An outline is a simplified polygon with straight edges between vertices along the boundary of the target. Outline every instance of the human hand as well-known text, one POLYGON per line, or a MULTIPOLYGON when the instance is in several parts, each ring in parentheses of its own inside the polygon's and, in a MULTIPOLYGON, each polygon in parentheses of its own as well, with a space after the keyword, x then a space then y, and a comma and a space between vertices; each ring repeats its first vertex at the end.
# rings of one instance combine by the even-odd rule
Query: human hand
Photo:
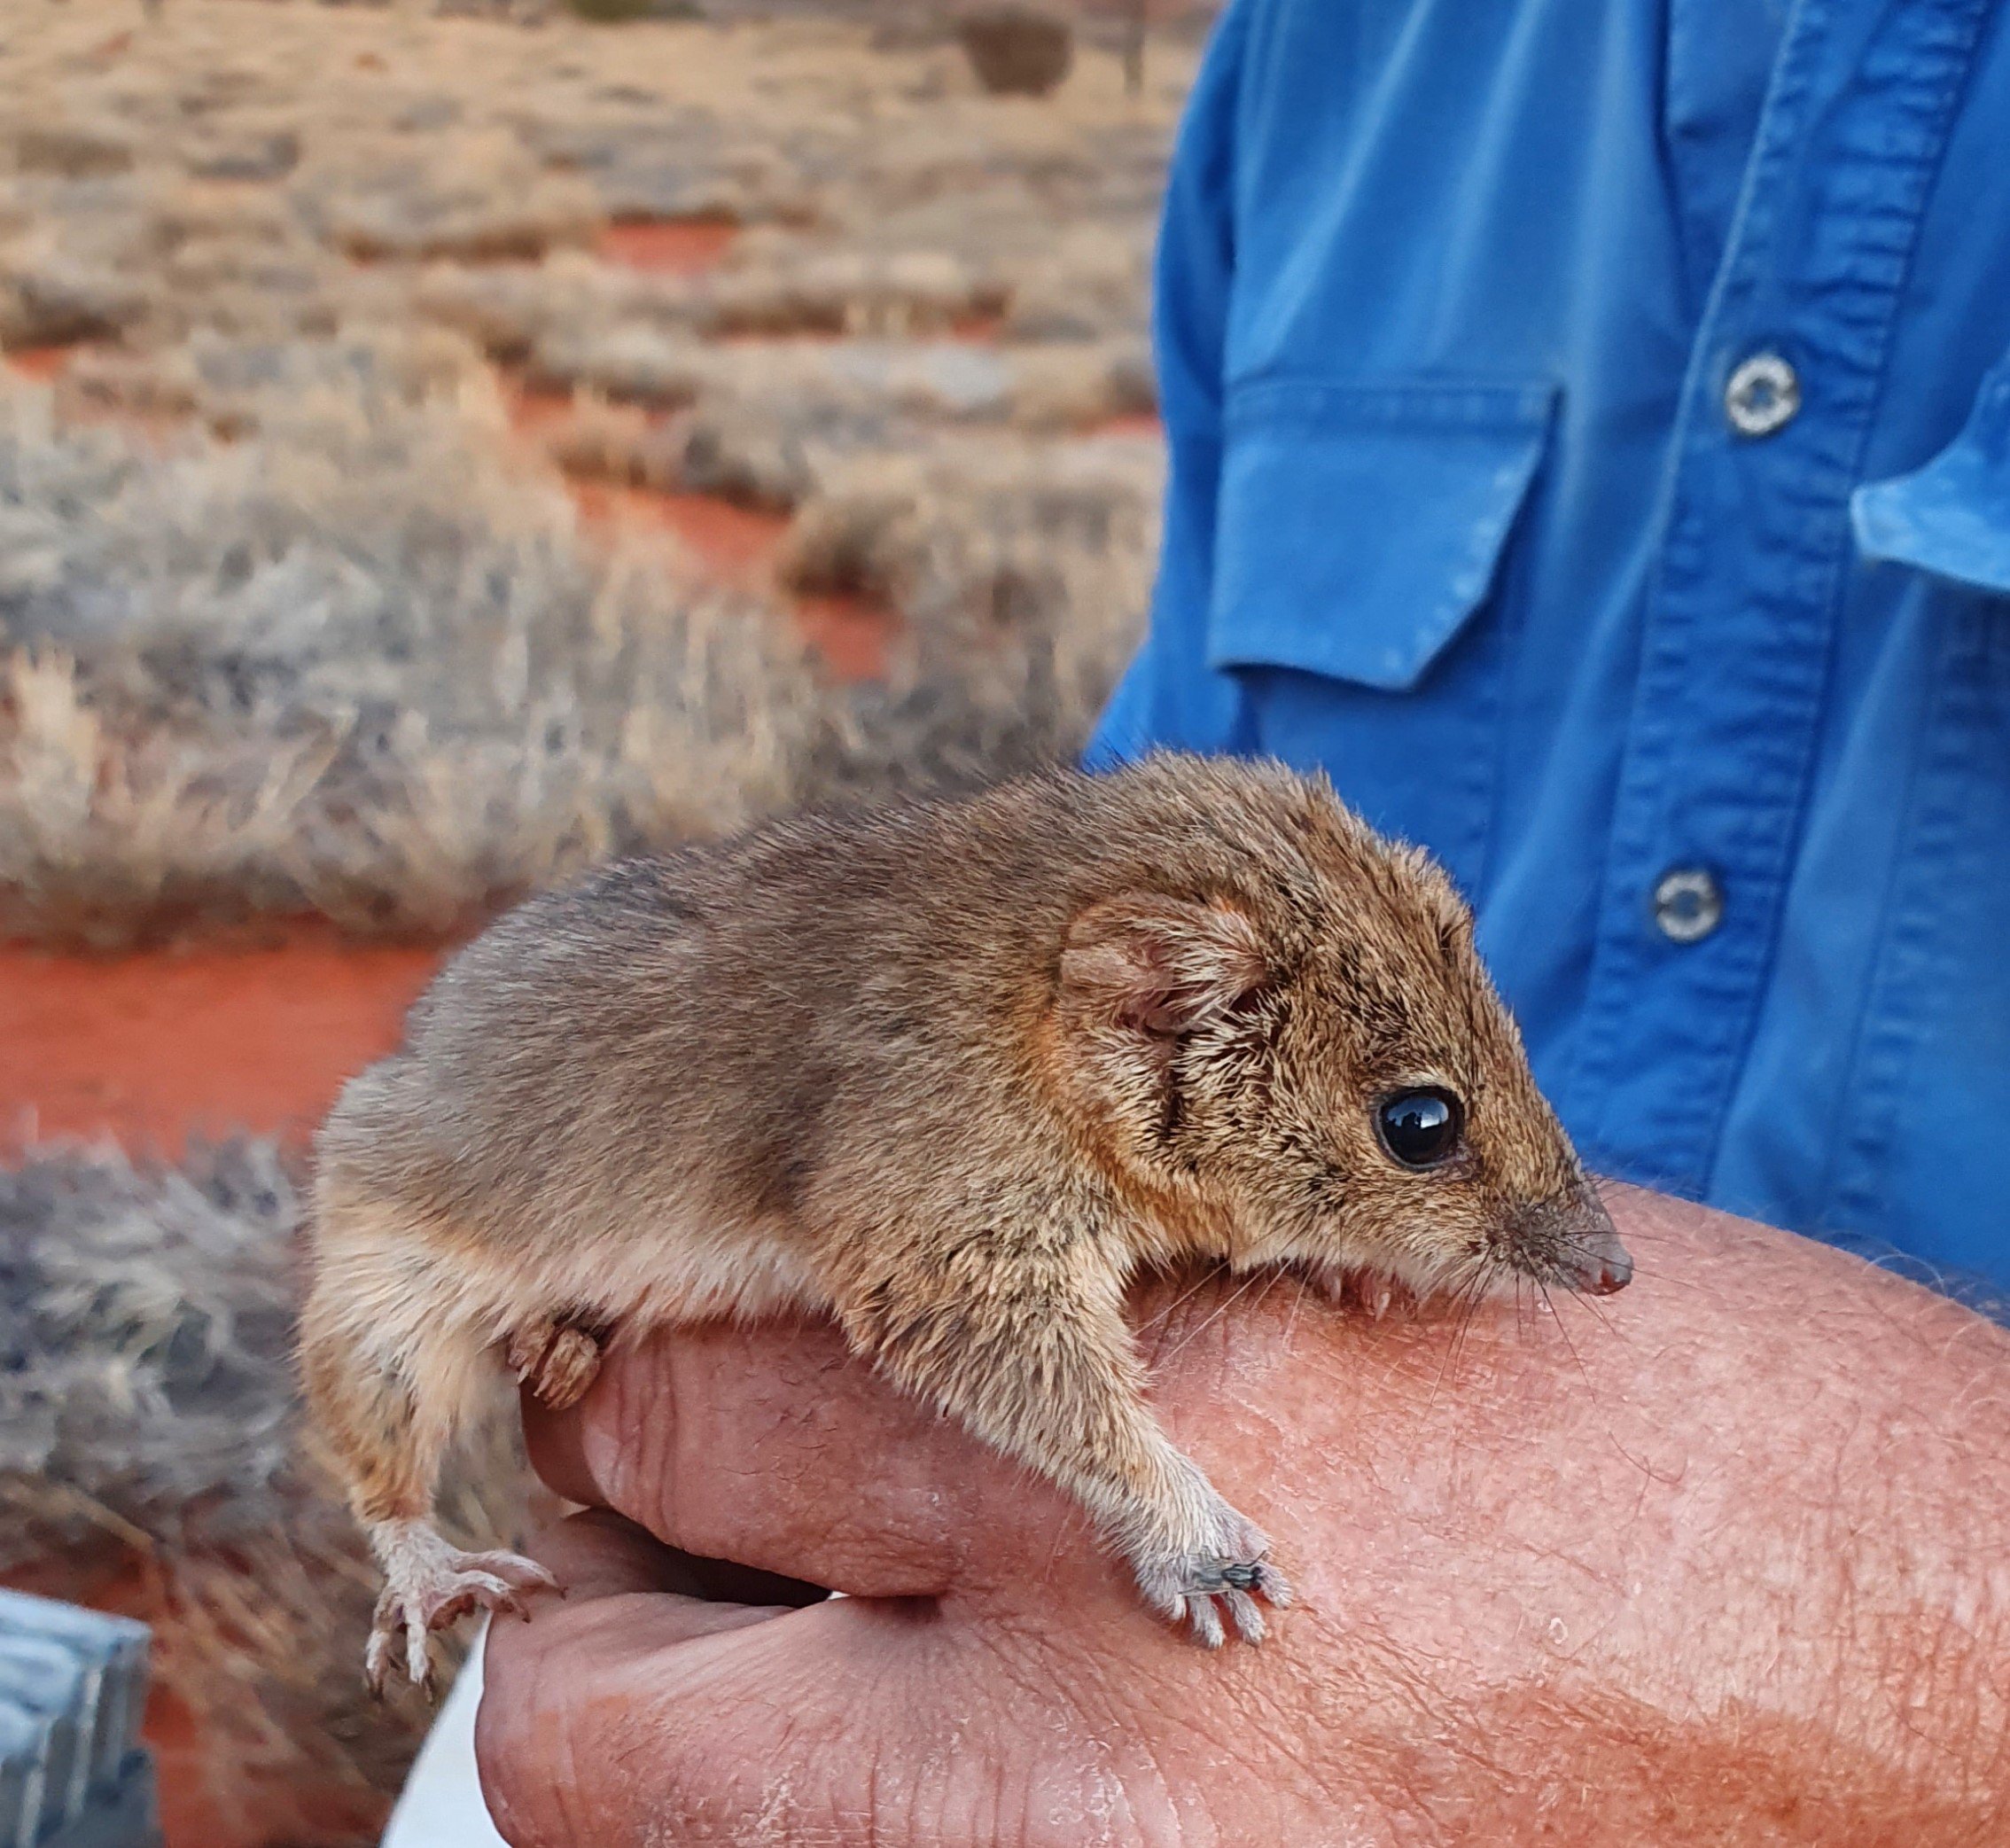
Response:
POLYGON ((1150 1615, 1070 1502, 880 1383, 823 1327, 681 1331, 615 1355, 582 1405, 562 1415, 526 1405, 534 1459, 560 1493, 607 1509, 563 1523, 539 1549, 572 1593, 492 1632, 478 1744, 492 1810, 518 1848, 778 1841, 840 1844, 1367 1844, 1434 1842, 1988 1844, 2010 1838, 2010 1337, 1958 1307, 1817 1245, 1645 1194, 1609 1196, 1640 1274, 1613 1303, 1491 1304, 1465 1325, 1441 1311, 1380 1322, 1332 1310, 1286 1278, 1159 1286, 1139 1303, 1157 1408, 1175 1439, 1272 1536, 1299 1595, 1264 1646, 1204 1654, 1150 1615), (803 1581, 852 1595, 802 1609, 803 1581))

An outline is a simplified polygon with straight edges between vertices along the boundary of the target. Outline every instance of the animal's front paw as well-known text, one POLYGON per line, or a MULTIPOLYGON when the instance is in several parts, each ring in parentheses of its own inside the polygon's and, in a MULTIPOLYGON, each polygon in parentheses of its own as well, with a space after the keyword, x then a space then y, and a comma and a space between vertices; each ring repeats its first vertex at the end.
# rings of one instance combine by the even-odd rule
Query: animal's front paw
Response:
POLYGON ((1344 1267, 1336 1264, 1310 1267, 1306 1274, 1310 1282, 1329 1303, 1351 1313, 1363 1313, 1378 1322, 1391 1315, 1414 1313, 1418 1306, 1418 1295, 1410 1284, 1384 1272, 1344 1267))
POLYGON ((513 1611, 528 1619, 525 1594, 535 1589, 557 1589, 557 1581, 543 1565, 509 1551, 463 1552, 427 1528, 415 1522, 387 1540, 381 1551, 387 1582, 376 1607, 365 1656, 365 1678, 373 1695, 382 1697, 396 1649, 402 1642, 404 1673, 414 1684, 430 1691, 432 1669, 427 1638, 474 1610, 513 1611))
POLYGON ((519 1328, 510 1336, 507 1347, 508 1363, 517 1377, 542 1403, 553 1410, 565 1410, 582 1398, 598 1374, 603 1356, 603 1343, 596 1333, 578 1324, 541 1319, 519 1328))
POLYGON ((1258 1600, 1282 1610, 1292 1602, 1291 1587, 1283 1573, 1266 1558, 1269 1542, 1252 1524, 1230 1512, 1235 1530, 1215 1548, 1203 1548, 1138 1563, 1137 1579, 1146 1600, 1176 1623, 1185 1624, 1193 1640, 1208 1649, 1220 1647, 1227 1637, 1224 1618, 1243 1641, 1254 1644, 1265 1640, 1268 1627, 1258 1600))

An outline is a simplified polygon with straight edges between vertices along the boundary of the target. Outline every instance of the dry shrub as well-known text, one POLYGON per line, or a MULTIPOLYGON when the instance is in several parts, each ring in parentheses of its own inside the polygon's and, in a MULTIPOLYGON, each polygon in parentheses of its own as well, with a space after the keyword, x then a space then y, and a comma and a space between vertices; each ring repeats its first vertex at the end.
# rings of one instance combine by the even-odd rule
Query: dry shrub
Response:
POLYGON ((1144 260, 1178 82, 1133 103, 1100 50, 1040 106, 982 97, 940 19, 879 35, 834 23, 517 27, 305 7, 261 10, 256 35, 223 0, 180 0, 124 53, 82 10, 0 0, 0 339, 18 344, 92 334, 55 391, 0 394, 0 928, 110 946, 253 911, 317 908, 358 932, 450 928, 590 858, 721 828, 804 797, 962 779, 1074 749, 1142 609, 1151 515, 1079 433, 1149 404, 1141 345, 1144 260), (611 553, 583 537, 557 480, 510 437, 486 359, 576 394, 541 441, 562 469, 640 486, 706 492, 797 517, 796 574, 885 587, 907 624, 897 685, 850 696, 818 682, 767 600, 700 588, 671 554, 611 553), (635 210, 702 211, 746 226, 720 268, 698 276, 623 270, 588 247, 607 216, 635 210), (940 472, 819 566, 820 534, 853 527, 875 464, 940 472))
MULTIPOLYGON (((883 448, 909 448, 942 427, 1006 419, 1059 433, 1084 428, 1112 415, 1154 409, 1156 399, 1148 349, 1141 339, 1107 339, 1014 347, 958 339, 858 339, 686 346, 681 356, 681 392, 699 404, 746 406, 788 417, 805 430, 828 437, 843 425, 876 437, 883 448)), ((615 370, 604 370, 596 383, 614 395, 637 396, 615 370)))
POLYGON ((583 19, 597 23, 618 23, 632 21, 650 17, 658 0, 565 0, 567 9, 583 19))
POLYGON ((14 167, 22 173, 54 175, 67 178, 91 178, 129 171, 136 163, 136 138, 131 128, 113 121, 65 121, 60 119, 25 122, 13 132, 12 152, 14 167))
POLYGON ((1003 314, 1011 287, 988 263, 935 247, 834 248, 827 242, 777 241, 772 233, 751 233, 715 271, 686 277, 622 272, 579 252, 554 251, 538 265, 483 270, 439 264, 419 277, 411 299, 418 314, 468 333, 495 358, 514 362, 546 340, 590 346, 633 333, 676 343, 720 339, 780 339, 804 335, 901 339, 939 334, 1003 314))
POLYGON ((569 477, 664 492, 687 485, 686 432, 633 404, 612 402, 591 392, 580 392, 539 435, 543 450, 569 477))
POLYGON ((673 421, 596 413, 585 429, 572 422, 546 433, 547 448, 565 465, 583 461, 586 472, 722 496, 744 505, 787 512, 806 503, 834 472, 863 456, 930 453, 946 429, 1009 425, 1032 435, 1077 435, 1119 417, 1151 412, 1157 402, 1149 355, 1141 341, 1104 341, 1003 350, 962 341, 780 341, 721 347, 632 327, 596 345, 579 332, 541 346, 531 376, 546 387, 572 387, 581 402, 682 413, 673 421))
POLYGON ((694 408, 673 426, 672 449, 675 485, 690 492, 713 495, 752 510, 786 513, 802 504, 814 491, 822 472, 822 454, 829 446, 823 435, 797 413, 800 409, 714 398, 694 408))
POLYGON ((66 246, 64 240, 43 230, 21 234, 0 247, 0 347, 50 346, 114 337, 138 323, 147 312, 146 294, 136 279, 66 246))
POLYGON ((534 381, 547 387, 578 386, 611 397, 664 408, 692 403, 713 363, 706 347, 689 335, 635 323, 618 324, 607 327, 558 325, 537 339, 529 370, 534 381))
POLYGON ((409 300, 418 317, 454 329, 476 342, 492 358, 511 363, 524 361, 544 338, 565 331, 602 329, 632 319, 647 325, 676 325, 674 316, 653 313, 651 279, 629 276, 575 250, 561 249, 549 253, 538 264, 473 268, 450 263, 430 264, 417 277, 409 300))
POLYGON ((16 651, 0 668, 0 694, 8 713, 0 769, 0 867, 5 869, 0 929, 114 947, 132 932, 286 907, 292 895, 277 869, 288 854, 301 803, 328 764, 329 748, 301 747, 261 762, 246 752, 237 786, 212 754, 190 743, 178 750, 159 736, 129 747, 117 744, 78 684, 74 661, 58 652, 16 651))
POLYGON ((966 787, 1077 755, 1142 630, 1156 543, 1160 461, 1155 443, 1114 437, 1059 454, 1025 442, 962 441, 908 459, 864 458, 842 472, 796 515, 783 558, 783 574, 799 589, 862 592, 891 600, 905 619, 908 651, 890 685, 860 691, 846 760, 829 771, 839 784, 874 792, 966 787))
POLYGON ((1148 343, 1141 338, 1130 340, 1103 340, 1024 348, 1016 355, 1014 385, 1009 407, 1013 422, 1026 431, 1056 433, 1087 430, 1114 419, 1149 416, 1157 411, 1157 386, 1148 343))
POLYGON ((543 172, 514 136, 501 129, 433 137, 424 161, 414 161, 409 151, 366 143, 303 172, 295 191, 304 213, 328 242, 354 258, 453 258, 478 262, 508 257, 535 258, 556 245, 588 243, 605 220, 592 186, 571 176, 543 172))
POLYGON ((978 253, 926 245, 902 246, 787 237, 770 231, 751 234, 724 267, 689 285, 687 315, 700 332, 715 336, 782 336, 803 333, 905 338, 944 331, 962 321, 1000 313, 1010 287, 978 253))
POLYGON ((295 127, 284 118, 261 121, 256 118, 241 117, 191 136, 181 153, 182 163, 191 175, 199 179, 230 182, 268 182, 281 179, 292 172, 300 159, 301 141, 295 127))
POLYGON ((1149 220, 1141 217, 1131 225, 1095 222, 1065 225, 1039 250, 1026 252, 1013 266, 1012 286, 1001 331, 1006 339, 1035 341, 1089 340, 1116 333, 1134 336, 1144 331, 1150 260, 1149 220))
POLYGON ((1019 5, 987 7, 967 15, 960 23, 959 35, 980 82, 990 93, 1043 96, 1060 85, 1072 64, 1072 35, 1068 22, 1051 14, 1019 5))
MULTIPOLYGON (((438 336, 309 347, 220 346, 180 386, 235 442, 186 437, 163 456, 120 430, 58 428, 46 391, 18 385, 0 393, 0 621, 15 645, 0 664, 0 929, 105 947, 258 912, 319 911, 356 932, 449 931, 590 861, 725 830, 791 802, 835 791, 871 794, 1008 769, 1075 749, 1141 620, 1157 470, 1149 442, 939 441, 900 463, 830 444, 784 488, 799 511, 786 570, 795 588, 866 589, 900 608, 913 651, 897 690, 845 696, 818 682, 774 610, 695 584, 669 552, 589 546, 556 483, 507 464, 493 386, 465 348, 438 336)), ((557 439, 571 463, 629 480, 688 480, 704 459, 703 423, 666 426, 586 401, 557 439)))

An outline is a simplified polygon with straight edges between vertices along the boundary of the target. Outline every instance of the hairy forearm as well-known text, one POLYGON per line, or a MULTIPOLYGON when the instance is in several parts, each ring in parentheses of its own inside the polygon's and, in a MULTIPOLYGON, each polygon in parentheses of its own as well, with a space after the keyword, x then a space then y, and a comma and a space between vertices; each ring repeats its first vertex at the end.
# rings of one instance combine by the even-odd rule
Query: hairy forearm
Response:
MULTIPOLYGON (((1455 1347, 1436 1322, 1336 1328, 1290 1374, 1290 1401, 1270 1408, 1309 1448, 1336 1460, 1315 1563, 1299 1564, 1323 1657, 1363 1667, 1322 1691, 1333 1766, 1380 1759, 1390 1801, 1429 1814, 1519 1808, 1538 1794, 1584 1839, 1669 1839, 1671 1802, 1696 1836, 1754 1812, 1827 1815, 1815 1837, 1849 1837, 1877 1815, 2009 1799, 2010 1657, 2010 1338, 1963 1309, 1816 1245, 1648 1195, 1615 1192, 1616 1214, 1643 1273, 1635 1290, 1601 1313, 1574 1300, 1484 1309, 1455 1347)), ((1293 1517, 1282 1507, 1269 1516, 1288 1545, 1293 1517)))

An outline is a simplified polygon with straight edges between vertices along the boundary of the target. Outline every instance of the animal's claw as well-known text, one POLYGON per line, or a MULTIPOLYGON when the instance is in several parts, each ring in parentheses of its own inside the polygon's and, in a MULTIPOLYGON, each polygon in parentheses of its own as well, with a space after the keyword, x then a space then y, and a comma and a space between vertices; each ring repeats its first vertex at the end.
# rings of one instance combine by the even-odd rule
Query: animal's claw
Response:
POLYGON ((1255 1645, 1265 1640, 1270 1629, 1258 1601, 1282 1610, 1292 1602, 1292 1589, 1283 1573, 1261 1555, 1266 1540, 1245 1522, 1241 1555, 1195 1553, 1139 1573, 1140 1587, 1151 1604, 1184 1626, 1194 1641, 1211 1650, 1223 1646, 1231 1627, 1240 1640, 1255 1645))
POLYGON ((510 1611, 527 1620, 531 1615, 526 1595, 538 1589, 558 1589, 555 1577, 541 1564, 509 1551, 462 1552, 432 1533, 419 1532, 405 1537, 386 1556, 386 1586, 378 1602, 365 1652, 364 1676, 373 1696, 384 1696, 394 1653, 401 1641, 404 1673, 411 1683, 430 1693, 432 1681, 428 1638, 475 1610, 510 1611))

